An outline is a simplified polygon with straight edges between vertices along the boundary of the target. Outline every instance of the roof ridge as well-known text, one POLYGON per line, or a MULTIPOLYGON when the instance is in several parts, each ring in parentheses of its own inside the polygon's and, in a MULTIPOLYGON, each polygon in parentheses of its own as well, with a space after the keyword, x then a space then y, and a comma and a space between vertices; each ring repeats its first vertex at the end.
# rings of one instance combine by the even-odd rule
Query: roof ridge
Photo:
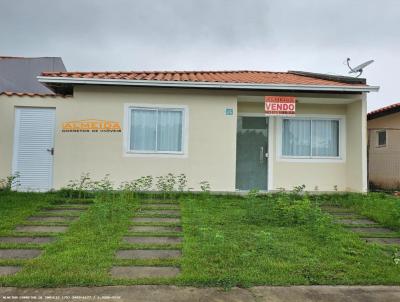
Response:
POLYGON ((59 71, 55 72, 51 71, 43 71, 42 74, 55 74, 59 73, 68 74, 74 74, 78 73, 83 74, 99 74, 130 73, 138 73, 138 74, 142 73, 147 74, 156 73, 160 74, 175 73, 179 74, 192 73, 262 73, 283 74, 287 74, 290 72, 278 71, 273 71, 251 70, 146 70, 127 70, 125 71, 59 71))
POLYGON ((0 93, 0 97, 1 95, 10 96, 17 96, 21 97, 25 96, 34 97, 60 97, 64 98, 67 97, 67 96, 59 94, 49 93, 43 93, 25 92, 17 92, 7 91, 3 91, 1 92, 0 93))

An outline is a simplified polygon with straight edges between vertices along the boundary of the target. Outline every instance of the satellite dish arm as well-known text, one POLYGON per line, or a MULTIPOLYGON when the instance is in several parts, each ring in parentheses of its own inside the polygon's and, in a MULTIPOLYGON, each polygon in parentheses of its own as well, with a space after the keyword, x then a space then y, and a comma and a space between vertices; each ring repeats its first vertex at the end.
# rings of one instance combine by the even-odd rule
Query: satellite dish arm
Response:
POLYGON ((347 58, 347 65, 349 69, 353 72, 355 72, 351 66, 350 67, 349 61, 350 63, 350 58, 347 58))

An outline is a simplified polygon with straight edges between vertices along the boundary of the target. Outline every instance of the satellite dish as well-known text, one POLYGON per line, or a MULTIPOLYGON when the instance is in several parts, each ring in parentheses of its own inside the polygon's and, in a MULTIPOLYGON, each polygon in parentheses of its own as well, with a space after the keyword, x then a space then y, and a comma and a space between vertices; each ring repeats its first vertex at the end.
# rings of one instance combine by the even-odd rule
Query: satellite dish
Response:
POLYGON ((359 74, 355 77, 359 77, 362 73, 364 68, 369 65, 373 63, 374 61, 375 60, 370 60, 363 63, 359 65, 354 68, 351 67, 349 61, 350 63, 350 58, 347 58, 347 65, 349 68, 350 69, 349 74, 356 73, 358 73, 359 74))

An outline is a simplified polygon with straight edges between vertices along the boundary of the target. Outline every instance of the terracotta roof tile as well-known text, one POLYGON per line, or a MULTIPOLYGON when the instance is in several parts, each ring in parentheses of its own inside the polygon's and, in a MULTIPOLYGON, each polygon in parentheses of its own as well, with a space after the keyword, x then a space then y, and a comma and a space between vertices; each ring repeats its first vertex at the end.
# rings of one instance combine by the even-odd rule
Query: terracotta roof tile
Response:
POLYGON ((19 92, 0 92, 0 96, 2 95, 12 97, 10 96, 25 97, 40 97, 42 98, 49 97, 53 98, 60 97, 64 98, 69 96, 67 96, 56 94, 51 94, 37 93, 19 92))
POLYGON ((108 72, 43 72, 42 75, 48 77, 82 78, 105 79, 140 80, 165 81, 180 81, 203 82, 239 83, 256 84, 271 84, 316 85, 339 86, 362 86, 363 84, 357 83, 353 83, 343 80, 338 79, 326 78, 315 76, 299 74, 295 72, 280 72, 258 71, 250 71, 245 70, 241 71, 150 71, 108 72))
POLYGON ((389 105, 372 111, 368 113, 368 119, 373 119, 382 116, 400 111, 400 103, 395 103, 390 105, 389 105))

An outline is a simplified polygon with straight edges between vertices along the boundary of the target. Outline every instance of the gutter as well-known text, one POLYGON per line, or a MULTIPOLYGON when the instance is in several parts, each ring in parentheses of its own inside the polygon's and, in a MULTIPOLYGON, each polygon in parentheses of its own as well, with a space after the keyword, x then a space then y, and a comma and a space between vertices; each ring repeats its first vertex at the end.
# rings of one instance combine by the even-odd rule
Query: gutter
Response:
POLYGON ((246 83, 195 82, 191 81, 169 81, 147 80, 136 80, 114 79, 79 78, 61 77, 54 77, 38 76, 37 78, 39 82, 49 84, 53 83, 62 84, 77 84, 100 85, 143 86, 152 87, 191 88, 229 89, 254 90, 292 90, 315 91, 327 91, 350 92, 375 92, 379 90, 379 86, 367 86, 363 85, 355 86, 356 85, 348 86, 322 85, 307 85, 285 84, 268 84, 246 83))

